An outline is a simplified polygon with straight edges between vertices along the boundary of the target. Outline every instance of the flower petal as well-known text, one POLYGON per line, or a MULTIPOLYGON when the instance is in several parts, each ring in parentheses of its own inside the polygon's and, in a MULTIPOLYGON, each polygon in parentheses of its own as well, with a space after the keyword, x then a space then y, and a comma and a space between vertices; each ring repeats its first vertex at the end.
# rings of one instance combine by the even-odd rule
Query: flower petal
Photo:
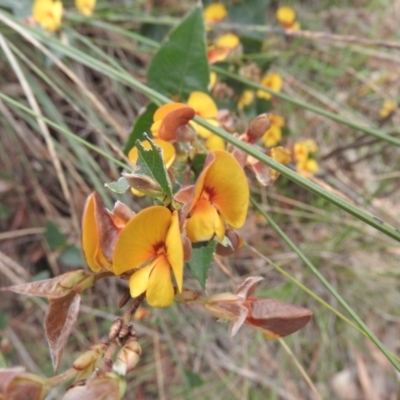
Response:
POLYGON ((156 260, 152 262, 152 263, 132 274, 129 280, 129 285, 130 293, 132 297, 137 297, 146 291, 148 287, 150 275, 155 265, 156 260))
POLYGON ((209 167, 204 180, 204 191, 209 192, 209 199, 218 210, 225 221, 234 228, 239 228, 244 224, 247 214, 249 199, 249 187, 246 176, 242 168, 235 158, 227 152, 222 150, 217 150, 212 153, 216 157, 214 162, 209 167))
POLYGON ((206 144, 206 148, 211 151, 218 150, 224 150, 225 148, 225 140, 220 137, 214 134, 213 134, 207 139, 206 144))
POLYGON ((158 133, 158 138, 168 141, 177 140, 177 132, 180 127, 184 126, 195 116, 195 112, 192 108, 185 105, 175 109, 167 114, 163 119, 159 128, 158 133))
POLYGON ((213 99, 206 93, 198 91, 195 91, 191 93, 187 102, 188 105, 193 108, 196 114, 197 115, 203 118, 208 118, 212 119, 216 118, 218 113, 218 109, 213 99))
POLYGON ((183 247, 179 225, 179 220, 177 211, 174 211, 172 215, 170 227, 169 227, 165 242, 166 252, 166 256, 169 263, 174 273, 175 279, 178 287, 178 291, 181 292, 182 290, 183 273, 184 261, 184 254, 183 247))
POLYGON ((119 236, 115 247, 113 263, 114 265, 114 273, 118 275, 131 269, 138 267, 145 262, 156 256, 156 247, 165 241, 168 229, 170 225, 171 217, 171 212, 166 208, 162 206, 154 206, 143 210, 130 220, 122 230, 119 236))
POLYGON ((208 200, 204 199, 199 199, 193 209, 191 217, 187 220, 186 229, 187 236, 191 242, 197 242, 210 240, 216 235, 221 242, 223 240, 225 233, 225 227, 216 209, 212 206, 208 200))
POLYGON ((87 198, 82 218, 82 248, 86 261, 88 265, 94 272, 98 272, 101 270, 101 266, 97 262, 95 258, 99 242, 97 226, 95 216, 95 204, 94 199, 95 193, 93 193, 87 198))
POLYGON ((146 293, 146 297, 148 304, 154 307, 166 307, 170 305, 173 301, 174 297, 174 289, 172 285, 171 278, 171 271, 169 263, 165 256, 160 256, 157 260, 156 264, 151 272, 146 293))

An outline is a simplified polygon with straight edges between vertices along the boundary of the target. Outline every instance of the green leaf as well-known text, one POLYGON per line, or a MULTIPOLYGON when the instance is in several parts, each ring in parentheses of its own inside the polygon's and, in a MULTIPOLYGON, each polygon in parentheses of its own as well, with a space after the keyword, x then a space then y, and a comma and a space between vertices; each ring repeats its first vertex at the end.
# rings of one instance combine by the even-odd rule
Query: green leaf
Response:
POLYGON ((193 158, 191 163, 192 169, 197 177, 199 176, 203 169, 203 168, 207 154, 201 153, 203 154, 196 154, 193 158))
POLYGON ((145 149, 139 140, 136 141, 136 146, 138 149, 138 159, 136 165, 138 167, 135 171, 135 175, 143 175, 149 177, 158 183, 164 196, 172 197, 172 187, 162 155, 162 149, 158 146, 145 134, 145 138, 150 142, 151 149, 145 149))
POLYGON ((202 379, 200 375, 197 374, 190 370, 185 369, 184 372, 188 383, 191 388, 199 387, 200 386, 204 384, 204 380, 202 379))
POLYGON ((106 183, 105 186, 114 192, 121 194, 126 192, 130 187, 129 183, 127 181, 124 177, 120 177, 118 180, 110 183, 106 183))
POLYGON ((65 251, 61 254, 59 258, 59 262, 66 266, 73 267, 83 267, 85 266, 85 262, 81 251, 77 246, 73 245, 67 247, 65 251))
POLYGON ((151 133, 150 129, 153 122, 153 116, 158 107, 155 103, 150 103, 147 107, 144 113, 139 116, 129 136, 124 149, 124 154, 128 154, 130 150, 134 147, 136 140, 144 140, 144 133, 147 133, 151 138, 151 133))
MULTIPOLYGON (((236 2, 229 7, 228 12, 228 20, 235 23, 251 25, 265 25, 265 19, 267 7, 269 6, 270 2, 269 0, 242 0, 236 2)), ((264 35, 260 32, 247 32, 246 35, 247 37, 258 38, 262 38, 264 35)))
POLYGON ((192 256, 189 262, 188 261, 189 268, 194 278, 198 280, 202 287, 205 288, 205 284, 207 279, 209 270, 211 266, 216 245, 216 241, 210 241, 208 242, 201 242, 192 244, 192 256))
POLYGON ((197 7, 190 12, 176 28, 172 30, 167 39, 154 56, 150 64, 147 76, 148 84, 159 92, 169 97, 178 98, 184 102, 192 91, 200 91, 207 92, 207 88, 209 81, 209 70, 206 51, 206 46, 205 33, 202 12, 201 8, 197 7))
POLYGON ((52 251, 58 250, 66 247, 67 243, 67 240, 65 236, 59 229, 56 224, 50 221, 46 223, 44 236, 49 246, 52 251))

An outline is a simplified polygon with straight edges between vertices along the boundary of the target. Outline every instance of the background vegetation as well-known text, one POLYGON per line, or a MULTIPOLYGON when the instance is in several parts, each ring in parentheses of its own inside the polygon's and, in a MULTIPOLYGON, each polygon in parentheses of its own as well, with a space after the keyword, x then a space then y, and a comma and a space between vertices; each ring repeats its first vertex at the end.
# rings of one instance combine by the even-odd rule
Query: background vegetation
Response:
MULTIPOLYGON (((262 48, 255 52, 245 52, 241 59, 262 61, 263 68, 276 70, 283 78, 283 97, 273 98, 274 111, 285 117, 288 138, 294 140, 312 138, 318 143, 319 172, 309 180, 323 187, 324 199, 283 175, 274 187, 265 189, 252 180, 252 192, 259 205, 251 209, 246 226, 241 230, 246 246, 234 258, 216 259, 207 288, 209 293, 231 291, 248 275, 264 275, 258 294, 301 305, 314 310, 314 318, 304 329, 282 341, 270 341, 246 327, 232 341, 225 326, 193 308, 175 305, 165 310, 148 309, 135 324, 143 350, 141 362, 130 378, 126 399, 218 398, 223 399, 312 399, 316 398, 353 399, 394 399, 400 397, 396 368, 399 351, 399 234, 388 225, 400 227, 399 156, 399 115, 397 107, 386 118, 379 115, 385 100, 398 101, 399 86, 398 1, 286 2, 295 8, 302 29, 339 35, 335 37, 290 37, 281 31, 274 15, 280 1, 246 0, 241 21, 232 20, 215 28, 223 32, 233 30, 242 37, 255 30, 261 31, 262 48), (330 203, 331 193, 375 217, 376 228, 330 203), (368 332, 345 310, 343 298, 392 355, 388 357, 376 347, 368 332), (254 26, 237 28, 231 21, 254 26), (383 41, 366 45, 366 39, 383 41), (321 282, 322 275, 332 290, 321 282)), ((110 207, 117 196, 103 186, 118 177, 120 168, 114 159, 123 159, 124 148, 136 118, 149 100, 140 87, 158 43, 195 3, 188 1, 101 1, 90 18, 81 17, 70 6, 59 34, 51 35, 28 26, 31 1, 0 1, 0 286, 47 278, 85 265, 80 252, 80 217, 87 194, 96 189, 110 207)), ((45 302, 2 292, 0 305, 1 365, 25 365, 30 372, 52 375, 52 368, 42 329, 45 302)), ((69 366, 80 352, 101 339, 120 310, 115 307, 125 282, 107 279, 86 294, 79 318, 63 357, 61 368, 69 366)), ((138 210, 138 200, 125 195, 122 200, 138 210)), ((201 290, 197 282, 189 279, 187 286, 201 290)), ((226 1, 228 8, 241 3, 226 1)))

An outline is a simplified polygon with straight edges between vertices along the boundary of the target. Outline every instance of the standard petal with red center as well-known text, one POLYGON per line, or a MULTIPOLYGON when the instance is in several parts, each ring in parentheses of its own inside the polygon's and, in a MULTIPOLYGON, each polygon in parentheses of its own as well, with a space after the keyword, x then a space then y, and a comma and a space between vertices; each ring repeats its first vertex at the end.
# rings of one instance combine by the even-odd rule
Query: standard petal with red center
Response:
POLYGON ((235 158, 227 152, 222 150, 217 150, 210 154, 215 154, 215 159, 205 172, 203 191, 208 193, 209 200, 219 211, 224 221, 234 228, 239 228, 244 224, 247 214, 249 199, 249 186, 244 172, 242 168, 235 158))
POLYGON ((122 230, 119 236, 115 247, 113 263, 114 273, 118 275, 137 267, 157 256, 157 246, 163 245, 171 220, 171 211, 164 207, 160 206, 154 206, 143 210, 130 220, 122 230))

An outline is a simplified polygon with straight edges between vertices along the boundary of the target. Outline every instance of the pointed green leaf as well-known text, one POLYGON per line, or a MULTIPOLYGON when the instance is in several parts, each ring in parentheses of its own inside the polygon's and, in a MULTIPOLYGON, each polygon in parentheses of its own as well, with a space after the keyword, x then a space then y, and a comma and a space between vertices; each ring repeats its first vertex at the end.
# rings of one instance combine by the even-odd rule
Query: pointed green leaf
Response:
POLYGON ((56 224, 50 221, 49 220, 46 224, 44 236, 51 250, 54 251, 62 249, 67 245, 67 240, 65 235, 61 232, 56 224))
POLYGON ((188 383, 191 388, 199 387, 200 386, 204 384, 204 380, 202 379, 200 375, 197 374, 190 370, 186 369, 185 370, 185 375, 188 383))
POLYGON ((144 133, 151 134, 150 128, 153 123, 153 115, 158 107, 155 103, 150 103, 147 107, 144 113, 140 115, 137 119, 125 145, 124 152, 126 156, 135 144, 136 140, 144 140, 144 133))
POLYGON ((150 64, 147 76, 148 84, 158 91, 168 96, 185 100, 192 91, 200 91, 207 92, 207 88, 209 81, 209 70, 206 51, 206 44, 202 10, 199 6, 192 10, 176 28, 172 30, 167 39, 154 56, 150 64))
POLYGON ((167 171, 167 169, 162 157, 162 149, 158 146, 145 134, 145 138, 150 142, 151 149, 145 149, 139 140, 136 141, 136 146, 138 149, 138 159, 136 164, 137 168, 135 171, 135 175, 144 175, 149 177, 158 183, 164 195, 172 199, 172 186, 167 171))
POLYGON ((120 177, 118 180, 110 183, 106 183, 105 186, 114 192, 121 194, 126 192, 130 187, 129 183, 127 181, 124 177, 120 177))
POLYGON ((192 244, 192 256, 188 264, 191 272, 195 279, 197 279, 203 288, 205 288, 205 285, 211 265, 216 246, 216 241, 210 241, 208 242, 201 242, 192 244))

